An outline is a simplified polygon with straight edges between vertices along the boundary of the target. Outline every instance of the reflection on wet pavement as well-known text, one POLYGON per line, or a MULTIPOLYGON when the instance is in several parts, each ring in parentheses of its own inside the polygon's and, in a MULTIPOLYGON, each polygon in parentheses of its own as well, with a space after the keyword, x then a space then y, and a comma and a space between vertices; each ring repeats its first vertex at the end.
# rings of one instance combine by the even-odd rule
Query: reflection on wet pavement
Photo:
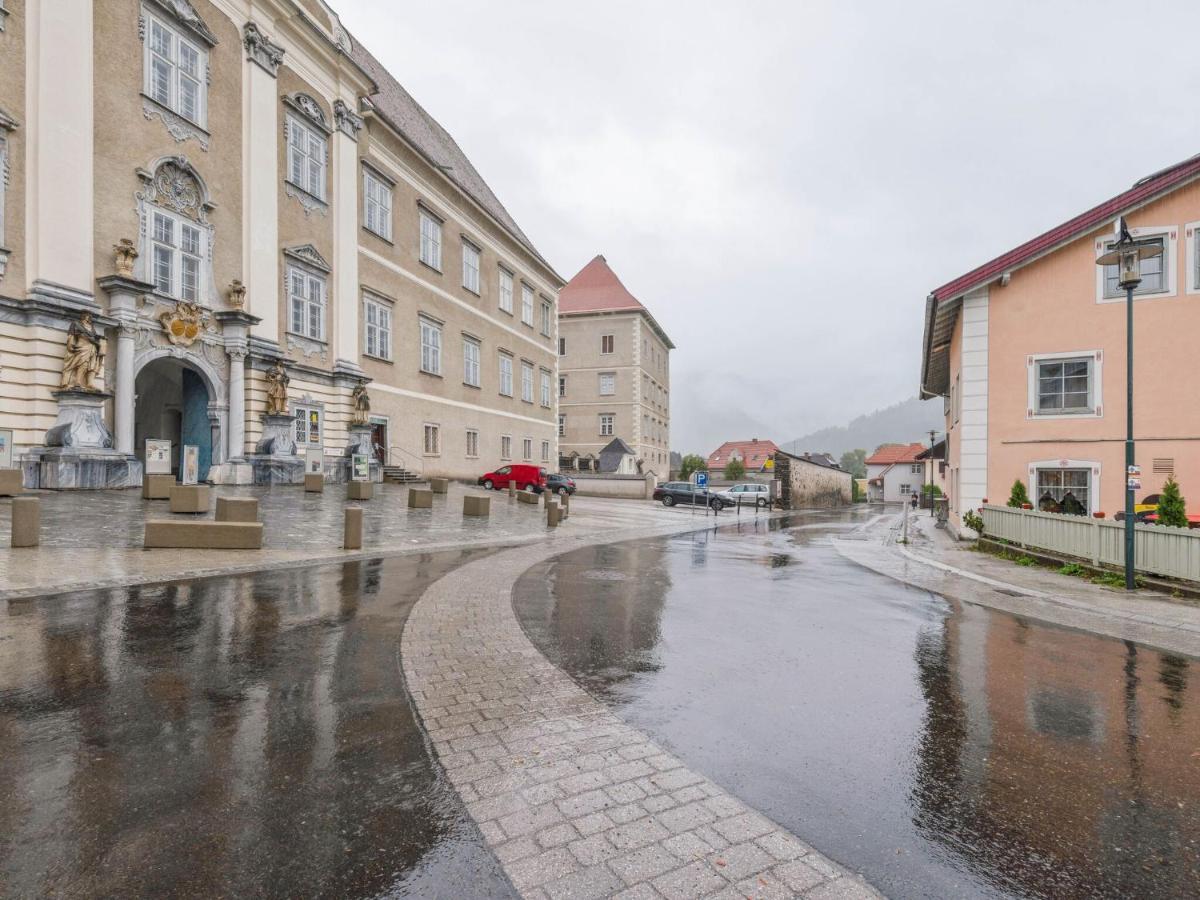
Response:
POLYGON ((1200 894, 1200 708, 1192 690, 1197 661, 970 606, 959 606, 856 567, 836 554, 826 541, 847 519, 825 514, 645 542, 580 550, 535 568, 518 585, 517 615, 542 651, 625 717, 735 794, 839 861, 859 871, 889 896, 1192 897, 1200 894))
POLYGON ((0 603, 0 855, 0 896, 324 896, 505 897, 512 891, 451 789, 437 778, 412 714, 399 666, 400 633, 411 606, 428 584, 478 552, 452 552, 0 603))

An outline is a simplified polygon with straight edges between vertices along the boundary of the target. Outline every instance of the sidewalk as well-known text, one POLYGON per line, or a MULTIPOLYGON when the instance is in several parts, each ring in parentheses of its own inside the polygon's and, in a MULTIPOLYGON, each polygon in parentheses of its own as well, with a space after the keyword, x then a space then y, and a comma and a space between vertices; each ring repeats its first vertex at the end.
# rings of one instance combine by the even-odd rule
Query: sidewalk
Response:
POLYGON ((971 549, 971 543, 955 541, 946 531, 936 528, 927 513, 907 511, 878 516, 858 531, 833 541, 837 549, 847 559, 890 577, 958 601, 975 604, 1068 627, 1153 646, 1171 652, 1200 657, 1200 604, 1167 599, 1160 593, 1142 590, 1132 592, 1101 586, 1042 567, 1026 567, 971 549), (909 516, 909 545, 901 545, 902 514, 909 516))

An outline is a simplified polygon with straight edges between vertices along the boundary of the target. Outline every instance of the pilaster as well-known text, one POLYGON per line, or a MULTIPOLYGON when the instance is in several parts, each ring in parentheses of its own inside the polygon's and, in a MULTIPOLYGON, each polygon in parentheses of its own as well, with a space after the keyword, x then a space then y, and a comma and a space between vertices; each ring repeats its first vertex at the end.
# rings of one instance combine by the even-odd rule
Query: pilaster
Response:
POLYGON ((335 334, 336 369, 361 372, 358 364, 360 343, 359 327, 358 266, 358 234, 359 222, 357 137, 364 120, 339 98, 334 103, 335 130, 333 136, 334 192, 333 198, 334 242, 333 276, 335 280, 333 296, 337 319, 335 334))

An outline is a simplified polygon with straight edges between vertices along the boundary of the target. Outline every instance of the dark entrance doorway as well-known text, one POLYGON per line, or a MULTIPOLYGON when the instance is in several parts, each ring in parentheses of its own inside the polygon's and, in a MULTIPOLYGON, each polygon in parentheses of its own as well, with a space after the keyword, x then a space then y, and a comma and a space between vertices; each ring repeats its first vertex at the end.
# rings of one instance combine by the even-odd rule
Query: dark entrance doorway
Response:
POLYGON ((199 480, 206 480, 212 463, 213 429, 208 410, 211 399, 205 379, 179 359, 164 358, 147 363, 137 375, 135 382, 135 454, 144 461, 144 443, 147 438, 168 439, 172 442, 172 470, 178 475, 182 445, 196 445, 199 452, 199 480))
POLYGON ((387 424, 386 420, 373 419, 370 421, 372 450, 374 456, 381 466, 387 464, 388 445, 387 440, 387 424))

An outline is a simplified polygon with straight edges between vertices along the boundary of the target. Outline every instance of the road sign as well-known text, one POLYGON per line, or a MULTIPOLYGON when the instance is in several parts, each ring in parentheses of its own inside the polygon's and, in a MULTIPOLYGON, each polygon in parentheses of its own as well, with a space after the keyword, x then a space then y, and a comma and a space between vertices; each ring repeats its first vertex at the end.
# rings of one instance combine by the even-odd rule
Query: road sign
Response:
POLYGON ((1130 476, 1127 481, 1127 489, 1135 491, 1141 489, 1141 482, 1140 478, 1130 476))
POLYGON ((703 471, 699 471, 695 473, 695 483, 697 487, 706 488, 708 483, 708 473, 703 471))

